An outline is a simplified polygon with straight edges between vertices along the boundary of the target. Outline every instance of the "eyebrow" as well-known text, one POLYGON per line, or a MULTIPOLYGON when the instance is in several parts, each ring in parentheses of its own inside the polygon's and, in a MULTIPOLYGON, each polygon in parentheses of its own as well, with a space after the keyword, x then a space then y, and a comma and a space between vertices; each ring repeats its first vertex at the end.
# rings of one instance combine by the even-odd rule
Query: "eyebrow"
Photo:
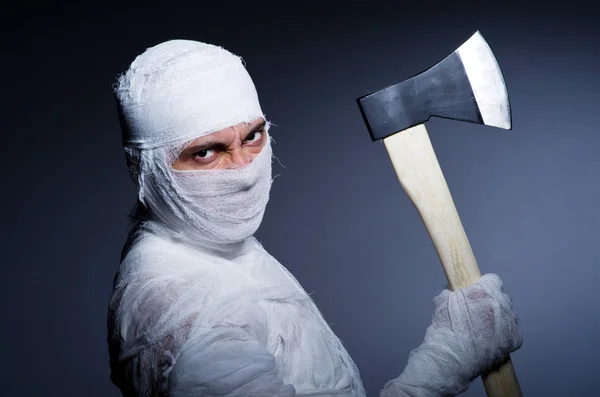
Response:
POLYGON ((261 120, 256 126, 255 125, 252 129, 245 137, 246 138, 251 134, 259 131, 265 128, 266 124, 266 122, 265 120, 261 120))
MULTIPOLYGON (((217 141, 212 141, 210 140, 203 143, 186 148, 183 153, 194 153, 205 150, 210 149, 216 149, 223 150, 227 148, 227 145, 221 142, 217 141)), ((262 120, 262 121, 255 125, 246 135, 244 139, 246 139, 248 136, 265 128, 266 124, 266 120, 262 120)))

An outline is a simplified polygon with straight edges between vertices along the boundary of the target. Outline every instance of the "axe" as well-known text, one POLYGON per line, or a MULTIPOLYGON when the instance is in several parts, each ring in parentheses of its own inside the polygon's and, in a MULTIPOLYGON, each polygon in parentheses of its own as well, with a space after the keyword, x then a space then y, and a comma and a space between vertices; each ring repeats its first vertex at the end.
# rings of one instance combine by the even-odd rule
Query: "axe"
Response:
MULTIPOLYGON (((510 104, 503 76, 493 53, 483 36, 477 31, 455 51, 434 66, 406 80, 358 98, 357 102, 372 140, 382 140, 387 151, 402 187, 418 211, 436 250, 451 290, 468 286, 479 280, 481 274, 431 143, 424 123, 432 116, 486 125, 508 130, 512 129, 510 104)), ((508 396, 523 396, 509 355, 502 364, 481 377, 488 397, 508 396)))

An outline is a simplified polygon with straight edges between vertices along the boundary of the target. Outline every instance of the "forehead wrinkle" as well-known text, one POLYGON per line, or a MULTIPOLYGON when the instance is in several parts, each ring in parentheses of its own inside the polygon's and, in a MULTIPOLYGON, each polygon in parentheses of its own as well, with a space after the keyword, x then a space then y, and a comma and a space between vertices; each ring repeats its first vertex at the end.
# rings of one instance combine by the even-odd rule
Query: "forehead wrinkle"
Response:
POLYGON ((250 122, 240 124, 230 127, 236 130, 240 128, 243 128, 242 132, 243 131, 248 132, 257 130, 265 126, 266 122, 263 118, 259 118, 258 120, 250 122))
POLYGON ((181 152, 192 150, 197 150, 197 148, 202 148, 214 146, 220 146, 225 147, 230 146, 237 136, 240 129, 242 129, 240 132, 244 135, 252 131, 255 131, 264 128, 266 125, 266 120, 263 118, 259 118, 258 120, 246 123, 242 123, 199 137, 185 145, 181 152))
POLYGON ((229 146, 235 139, 237 135, 233 130, 227 131, 228 129, 204 136, 200 137, 193 141, 187 146, 190 148, 205 146, 229 146))

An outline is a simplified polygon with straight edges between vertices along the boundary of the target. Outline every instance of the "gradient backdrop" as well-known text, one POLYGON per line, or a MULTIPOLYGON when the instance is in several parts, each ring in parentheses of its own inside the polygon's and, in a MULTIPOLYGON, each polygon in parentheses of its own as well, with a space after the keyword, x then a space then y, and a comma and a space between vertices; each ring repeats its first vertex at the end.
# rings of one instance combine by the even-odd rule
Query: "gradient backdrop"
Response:
MULTIPOLYGON (((375 397, 386 382, 404 369, 409 352, 421 343, 433 312, 433 298, 445 285, 445 277, 420 217, 400 187, 381 142, 371 143, 354 98, 411 76, 441 60, 479 28, 493 49, 504 73, 514 111, 512 132, 438 119, 430 121, 429 132, 482 271, 499 273, 522 321, 525 344, 512 356, 525 396, 598 396, 597 383, 600 325, 600 208, 599 104, 600 28, 591 2, 588 8, 571 1, 551 4, 480 2, 445 5, 364 2, 341 6, 318 3, 234 3, 224 1, 183 5, 140 3, 137 7, 114 4, 86 10, 56 4, 40 8, 5 9, 2 15, 2 100, 3 250, 1 353, 2 396, 120 396, 109 380, 105 319, 107 303, 126 230, 126 215, 134 203, 135 191, 126 169, 111 86, 117 77, 142 50, 170 38, 187 38, 219 44, 243 56, 258 88, 264 110, 277 127, 272 129, 277 158, 272 199, 258 236, 269 251, 294 273, 316 302, 359 366, 369 397, 375 397)), ((476 380, 466 396, 483 396, 481 380, 476 380)))

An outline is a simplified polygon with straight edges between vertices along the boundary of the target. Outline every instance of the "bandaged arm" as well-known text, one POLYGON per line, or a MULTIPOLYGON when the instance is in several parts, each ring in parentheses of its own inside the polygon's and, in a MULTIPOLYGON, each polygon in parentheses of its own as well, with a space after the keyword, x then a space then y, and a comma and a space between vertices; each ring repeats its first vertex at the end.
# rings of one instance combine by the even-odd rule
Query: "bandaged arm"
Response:
POLYGON ((471 381, 503 360, 508 355, 522 346, 523 339, 518 327, 518 320, 512 309, 512 303, 510 297, 502 292, 503 288, 501 279, 496 274, 486 274, 476 283, 468 287, 452 292, 446 289, 434 298, 435 308, 432 324, 428 327, 423 343, 416 349, 411 352, 407 365, 399 377, 387 382, 379 397, 424 397, 455 396, 467 390, 471 381))
POLYGON ((246 397, 251 396, 294 397, 296 393, 294 386, 284 384, 276 370, 275 358, 260 341, 239 327, 218 327, 210 329, 199 328, 192 331, 188 339, 184 344, 170 371, 168 380, 169 396, 174 397, 246 397))

